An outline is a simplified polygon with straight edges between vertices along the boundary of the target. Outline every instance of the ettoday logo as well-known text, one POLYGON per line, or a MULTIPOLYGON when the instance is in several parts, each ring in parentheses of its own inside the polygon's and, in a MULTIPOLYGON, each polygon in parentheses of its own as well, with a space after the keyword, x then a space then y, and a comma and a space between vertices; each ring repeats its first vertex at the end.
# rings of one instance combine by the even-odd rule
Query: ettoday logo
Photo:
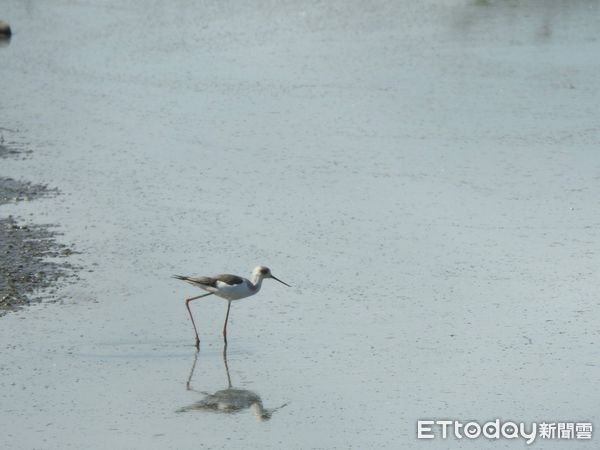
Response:
POLYGON ((592 439, 592 422, 543 422, 539 423, 535 422, 528 424, 521 422, 517 423, 510 421, 503 422, 498 419, 481 424, 477 421, 462 422, 457 420, 417 420, 417 439, 434 439, 438 437, 445 440, 451 435, 457 439, 475 439, 481 437, 489 439, 523 439, 528 445, 533 443, 538 437, 542 439, 592 439))

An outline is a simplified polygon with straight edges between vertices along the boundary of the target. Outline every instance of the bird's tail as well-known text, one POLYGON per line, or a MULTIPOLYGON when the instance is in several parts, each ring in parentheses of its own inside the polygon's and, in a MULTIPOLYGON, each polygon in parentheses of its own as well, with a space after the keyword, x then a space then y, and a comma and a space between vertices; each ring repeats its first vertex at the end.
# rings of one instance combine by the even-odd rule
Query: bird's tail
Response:
POLYGON ((189 277, 186 276, 176 275, 172 275, 172 279, 173 278, 180 280, 187 281, 189 280, 189 277))

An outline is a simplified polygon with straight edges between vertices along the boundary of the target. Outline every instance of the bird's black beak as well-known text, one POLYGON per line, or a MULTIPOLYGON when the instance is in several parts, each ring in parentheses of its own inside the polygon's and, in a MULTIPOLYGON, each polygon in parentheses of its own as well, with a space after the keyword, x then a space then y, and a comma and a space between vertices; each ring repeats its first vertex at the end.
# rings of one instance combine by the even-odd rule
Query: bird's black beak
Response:
POLYGON ((271 274, 271 278, 272 278, 277 281, 289 287, 291 287, 290 285, 286 283, 272 275, 271 274))

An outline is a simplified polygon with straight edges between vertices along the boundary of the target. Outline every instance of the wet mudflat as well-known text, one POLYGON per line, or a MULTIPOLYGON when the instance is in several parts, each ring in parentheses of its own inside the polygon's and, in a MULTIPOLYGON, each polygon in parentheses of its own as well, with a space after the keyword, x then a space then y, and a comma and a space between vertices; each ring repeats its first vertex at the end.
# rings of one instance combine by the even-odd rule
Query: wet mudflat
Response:
MULTIPOLYGON (((522 448, 523 441, 416 440, 417 419, 598 422, 598 322, 599 136, 598 1, 473 1, 289 3, 7 2, 3 16, 14 30, 10 44, 0 48, 0 118, 8 139, 32 148, 31 158, 1 160, 0 176, 58 188, 62 195, 0 206, 2 213, 61 226, 57 242, 76 248, 89 272, 55 292, 58 304, 41 303, 0 318, 0 420, 11 425, 2 438, 6 448, 473 448, 522 448), (199 355, 182 299, 198 291, 169 277, 173 274, 249 273, 258 263, 267 265, 293 288, 266 281, 260 294, 232 306, 226 359, 219 333, 227 304, 210 297, 193 305, 202 341, 199 355)), ((597 442, 537 441, 535 448, 597 448, 597 442)))

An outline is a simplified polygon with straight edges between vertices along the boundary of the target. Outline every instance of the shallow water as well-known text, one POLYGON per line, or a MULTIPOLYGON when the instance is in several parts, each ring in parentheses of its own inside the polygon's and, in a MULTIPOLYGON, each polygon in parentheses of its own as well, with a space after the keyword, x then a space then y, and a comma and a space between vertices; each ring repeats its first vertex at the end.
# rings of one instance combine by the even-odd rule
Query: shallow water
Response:
MULTIPOLYGON (((3 160, 0 175, 46 184, 64 194, 32 203, 2 206, 1 212, 61 226, 62 239, 84 253, 72 259, 86 267, 81 281, 60 291, 61 304, 43 304, 1 318, 0 419, 11 426, 3 435, 6 448, 376 448, 480 448, 486 441, 417 441, 416 419, 598 421, 598 296, 599 80, 598 1, 440 2, 247 3, 229 2, 5 2, 3 18, 11 23, 14 37, 0 51, 0 124, 6 140, 27 142, 34 153, 24 161, 3 160), (294 288, 267 282, 258 296, 233 304, 229 333, 228 364, 233 387, 257 394, 267 409, 287 404, 262 423, 250 408, 229 415, 204 410, 178 411, 228 386, 219 333, 227 304, 211 297, 193 304, 202 340, 191 391, 185 388, 195 356, 192 331, 182 300, 196 290, 168 277, 172 274, 248 273, 262 263, 294 288)), ((565 441, 536 441, 536 448, 564 448, 565 441)), ((496 448, 519 448, 522 440, 494 442, 496 448)), ((596 449, 596 439, 573 446, 596 449)))

